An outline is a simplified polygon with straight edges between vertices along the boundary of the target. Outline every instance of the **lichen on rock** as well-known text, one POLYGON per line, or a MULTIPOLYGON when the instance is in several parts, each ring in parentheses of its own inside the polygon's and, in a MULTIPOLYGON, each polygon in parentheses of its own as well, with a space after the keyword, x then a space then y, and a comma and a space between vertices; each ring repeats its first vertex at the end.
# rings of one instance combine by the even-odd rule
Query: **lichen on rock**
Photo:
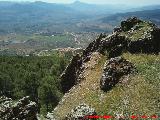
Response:
POLYGON ((30 101, 28 96, 24 97, 17 102, 15 104, 13 100, 4 96, 3 96, 1 97, 0 98, 0 118, 3 120, 37 120, 38 107, 36 103, 31 101, 30 101))
POLYGON ((90 120, 92 119, 88 119, 87 116, 96 115, 96 111, 92 108, 89 106, 85 104, 80 104, 80 105, 71 110, 71 112, 67 115, 66 116, 65 120, 90 120))
POLYGON ((111 58, 110 60, 105 63, 102 76, 100 82, 100 86, 103 91, 107 91, 111 89, 114 86, 120 81, 120 78, 133 72, 134 72, 134 65, 132 63, 121 57, 114 57, 116 58, 111 58))

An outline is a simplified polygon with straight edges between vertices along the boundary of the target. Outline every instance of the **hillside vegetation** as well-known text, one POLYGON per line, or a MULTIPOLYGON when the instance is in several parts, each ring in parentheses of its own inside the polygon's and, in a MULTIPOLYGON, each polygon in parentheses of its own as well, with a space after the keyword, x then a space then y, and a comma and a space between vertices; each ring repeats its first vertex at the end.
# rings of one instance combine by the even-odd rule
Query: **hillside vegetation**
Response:
POLYGON ((96 110, 97 114, 102 116, 105 115, 109 115, 116 116, 116 114, 123 114, 127 116, 127 117, 133 115, 146 115, 151 116, 155 114, 159 114, 160 106, 159 98, 160 94, 160 80, 159 76, 160 70, 160 56, 140 54, 138 55, 133 55, 129 53, 125 53, 124 55, 123 53, 124 58, 125 58, 134 63, 137 68, 138 73, 135 74, 128 77, 127 81, 123 81, 122 83, 118 83, 111 91, 107 92, 103 92, 100 88, 99 84, 103 69, 103 66, 105 62, 105 56, 100 56, 98 64, 94 67, 96 68, 89 68, 88 67, 86 75, 87 73, 86 79, 82 81, 82 82, 71 89, 69 93, 67 93, 63 99, 63 103, 62 101, 55 110, 55 116, 61 117, 58 119, 63 119, 70 111, 80 104, 83 103, 90 105, 96 110))

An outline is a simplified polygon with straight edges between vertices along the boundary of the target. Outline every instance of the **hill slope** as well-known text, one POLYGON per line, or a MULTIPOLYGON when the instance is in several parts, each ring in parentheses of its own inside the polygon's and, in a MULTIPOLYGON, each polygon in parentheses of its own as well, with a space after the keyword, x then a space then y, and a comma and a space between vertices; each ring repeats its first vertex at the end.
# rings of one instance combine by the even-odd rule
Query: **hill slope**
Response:
POLYGON ((117 118, 120 113, 126 119, 132 115, 139 115, 137 116, 147 115, 150 117, 155 114, 159 116, 160 104, 160 98, 159 100, 160 92, 159 90, 160 86, 160 80, 159 76, 160 68, 160 55, 156 54, 159 52, 160 41, 159 37, 160 29, 153 24, 149 22, 142 21, 136 18, 131 18, 121 22, 121 28, 116 28, 113 34, 107 36, 102 34, 85 49, 82 55, 78 55, 74 57, 62 75, 62 80, 61 82, 63 90, 65 94, 62 100, 57 107, 53 110, 53 115, 56 120, 70 120, 78 118, 78 119, 83 118, 82 113, 83 111, 83 115, 93 115, 91 114, 84 114, 90 109, 85 109, 77 106, 84 103, 90 106, 95 109, 97 115, 111 115, 117 118), (139 37, 136 33, 141 30, 144 32, 139 37), (147 34, 146 33, 150 34, 150 37, 146 36, 142 38, 143 34, 147 34), (101 86, 106 87, 107 85, 106 91, 103 90, 101 86), (147 33, 143 30, 145 29, 150 29, 147 33), (148 45, 149 51, 145 49, 148 45), (131 69, 130 65, 133 66, 131 69))
POLYGON ((54 111, 55 118, 59 117, 58 120, 64 119, 65 116, 73 109, 80 104, 85 103, 92 106, 96 110, 97 114, 102 116, 105 115, 111 115, 116 116, 116 114, 122 114, 123 112, 123 115, 130 116, 134 113, 134 115, 141 115, 145 114, 149 116, 156 114, 157 115, 159 111, 159 104, 160 106, 159 98, 160 94, 159 90, 160 82, 159 76, 158 74, 160 70, 160 56, 148 55, 141 54, 139 55, 132 55, 128 53, 122 55, 133 63, 138 67, 137 70, 140 71, 139 73, 133 76, 133 75, 128 77, 128 81, 126 82, 118 83, 111 91, 107 92, 103 92, 99 87, 101 75, 102 75, 102 70, 104 62, 104 57, 100 58, 101 63, 97 64, 95 68, 91 70, 90 67, 87 71, 88 75, 84 81, 72 88, 68 94, 66 94, 62 101, 57 107, 54 111))

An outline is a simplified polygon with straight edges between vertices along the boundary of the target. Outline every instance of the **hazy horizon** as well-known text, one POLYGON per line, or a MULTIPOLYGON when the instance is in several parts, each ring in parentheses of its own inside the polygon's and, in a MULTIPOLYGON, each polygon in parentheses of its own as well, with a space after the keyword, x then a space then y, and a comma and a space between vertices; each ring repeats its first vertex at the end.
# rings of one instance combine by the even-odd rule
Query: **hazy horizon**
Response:
MULTIPOLYGON (((142 6, 151 5, 155 5, 160 4, 160 0, 153 0, 155 1, 147 0, 140 0, 142 1, 136 0, 117 0, 119 1, 115 0, 110 1, 106 0, 79 0, 78 1, 86 3, 99 4, 112 4, 114 5, 118 4, 116 5, 121 4, 135 6, 142 6)), ((58 1, 60 0, 0 0, 0 1, 4 1, 19 2, 32 2, 39 1, 51 3, 72 3, 76 1, 78 0, 62 0, 58 1)))

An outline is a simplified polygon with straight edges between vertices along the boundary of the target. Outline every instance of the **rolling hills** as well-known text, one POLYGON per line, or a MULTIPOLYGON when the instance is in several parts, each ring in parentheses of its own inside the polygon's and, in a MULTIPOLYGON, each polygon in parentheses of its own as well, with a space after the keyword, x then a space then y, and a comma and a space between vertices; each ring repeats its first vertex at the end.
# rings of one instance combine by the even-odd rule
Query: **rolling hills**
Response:
MULTIPOLYGON (((149 6, 139 7, 120 5, 103 5, 89 4, 77 1, 73 3, 69 4, 65 4, 49 3, 39 1, 33 2, 2 2, 4 1, 0 2, 0 34, 15 33, 26 34, 30 34, 44 32, 48 31, 49 32, 66 32, 64 31, 71 32, 111 32, 112 29, 113 28, 111 20, 112 20, 116 17, 112 16, 108 16, 110 15, 118 13, 124 13, 128 14, 127 16, 133 15, 137 15, 138 17, 145 16, 145 14, 149 14, 149 18, 150 17, 154 20, 159 15, 157 10, 158 6, 149 6), (130 13, 125 13, 131 11, 136 11, 138 10, 142 12, 130 13), (102 20, 106 22, 101 22, 100 18, 105 18, 102 20), (148 11, 146 10, 156 10, 154 11, 148 11), (112 28, 108 27, 108 26, 112 26, 112 28), (107 18, 103 17, 107 16, 107 18)), ((123 19, 124 18, 124 14, 119 14, 117 15, 122 15, 123 19)), ((113 22, 114 23, 115 19, 113 22)))

